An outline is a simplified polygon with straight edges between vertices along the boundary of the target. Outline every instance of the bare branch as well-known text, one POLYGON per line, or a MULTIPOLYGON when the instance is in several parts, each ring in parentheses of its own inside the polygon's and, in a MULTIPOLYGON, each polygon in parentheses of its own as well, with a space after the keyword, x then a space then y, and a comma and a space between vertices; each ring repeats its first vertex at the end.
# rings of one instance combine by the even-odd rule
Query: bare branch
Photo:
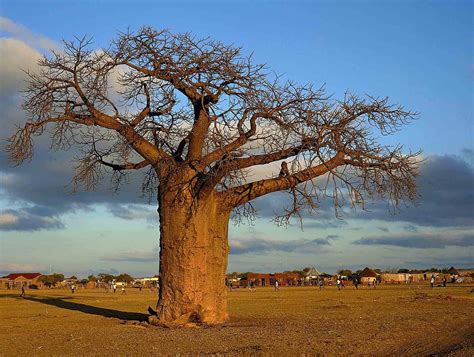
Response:
POLYGON ((296 187, 299 184, 310 180, 325 174, 343 163, 343 154, 339 153, 328 161, 314 167, 311 167, 293 174, 286 176, 269 179, 265 179, 229 189, 222 194, 229 205, 233 207, 244 204, 247 202, 256 198, 273 192, 285 190, 296 187))
POLYGON ((162 192, 183 193, 183 202, 191 202, 215 194, 230 208, 244 205, 239 213, 252 215, 254 211, 247 206, 252 199, 280 190, 290 192, 292 204, 277 221, 283 223, 292 216, 299 217, 301 208, 316 209, 318 200, 327 197, 332 199, 337 214, 344 203, 363 208, 367 197, 386 197, 396 208, 402 200, 414 200, 416 196, 417 154, 404 154, 401 147, 387 147, 379 144, 379 135, 392 135, 418 115, 392 103, 385 97, 360 97, 347 92, 340 101, 327 96, 322 86, 298 85, 268 72, 265 65, 253 63, 251 56, 243 56, 240 49, 207 38, 199 39, 188 33, 179 34, 144 27, 135 32, 121 33, 108 50, 90 51, 91 41, 85 37, 64 43, 64 51, 40 60, 41 73, 28 74, 29 80, 25 95, 24 109, 30 114, 26 124, 11 136, 8 148, 11 161, 16 164, 33 156, 33 138, 49 129, 54 149, 67 149, 73 145, 78 146, 83 155, 79 158, 76 179, 92 189, 107 172, 112 172, 114 183, 121 183, 127 171, 150 166, 145 178, 148 192, 157 192, 148 185, 160 185, 162 192), (280 174, 249 183, 249 172, 273 163, 281 166, 280 174))
POLYGON ((104 165, 111 168, 115 171, 132 170, 136 170, 141 169, 150 165, 150 163, 146 160, 144 160, 138 163, 133 163, 129 162, 122 164, 118 164, 107 162, 100 158, 99 162, 104 165))

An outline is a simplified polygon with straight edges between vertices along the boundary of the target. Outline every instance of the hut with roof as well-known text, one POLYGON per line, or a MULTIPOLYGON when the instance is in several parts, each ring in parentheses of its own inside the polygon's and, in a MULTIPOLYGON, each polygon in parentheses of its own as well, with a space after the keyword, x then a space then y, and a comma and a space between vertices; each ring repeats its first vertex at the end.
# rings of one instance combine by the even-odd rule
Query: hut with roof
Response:
POLYGON ((13 273, 0 278, 0 287, 6 289, 20 289, 23 285, 27 288, 34 286, 38 287, 42 287, 43 283, 38 279, 43 275, 40 273, 13 273))
POLYGON ((318 280, 320 279, 321 275, 322 275, 320 271, 318 271, 315 267, 311 267, 305 274, 304 278, 305 282, 305 284, 314 285, 315 285, 318 280))
POLYGON ((301 277, 299 273, 295 272, 284 272, 280 273, 276 271, 273 275, 273 277, 274 281, 278 281, 279 285, 282 286, 297 286, 298 282, 301 277))
POLYGON ((297 286, 300 278, 300 274, 293 272, 276 272, 272 274, 270 273, 258 273, 248 272, 245 278, 241 279, 239 282, 241 286, 249 286, 249 285, 261 287, 268 286, 274 286, 276 281, 278 281, 279 286, 297 286))
POLYGON ((372 284, 377 280, 378 276, 378 274, 373 270, 368 267, 365 267, 359 275, 360 280, 361 284, 372 284))
POLYGON ((457 270, 457 269, 452 266, 447 270, 447 273, 452 276, 458 276, 459 274, 457 270))

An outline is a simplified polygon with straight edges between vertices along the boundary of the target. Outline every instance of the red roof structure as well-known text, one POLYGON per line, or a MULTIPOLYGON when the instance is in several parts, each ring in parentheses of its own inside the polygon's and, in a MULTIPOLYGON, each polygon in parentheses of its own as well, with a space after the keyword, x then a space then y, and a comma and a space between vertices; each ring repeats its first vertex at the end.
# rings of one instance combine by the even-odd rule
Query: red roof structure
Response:
POLYGON ((34 279, 42 275, 41 273, 13 273, 3 277, 4 278, 11 280, 14 280, 18 278, 19 277, 23 277, 27 279, 34 279))

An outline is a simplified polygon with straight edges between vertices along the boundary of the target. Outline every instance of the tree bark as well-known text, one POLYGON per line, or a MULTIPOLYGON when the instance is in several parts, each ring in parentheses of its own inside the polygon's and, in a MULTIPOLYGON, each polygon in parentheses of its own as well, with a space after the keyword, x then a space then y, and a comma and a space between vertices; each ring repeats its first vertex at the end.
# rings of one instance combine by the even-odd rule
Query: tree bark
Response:
POLYGON ((161 189, 159 201, 160 231, 160 251, 159 298, 157 306, 157 315, 154 322, 160 325, 169 326, 175 325, 180 326, 194 323, 211 325, 222 323, 228 320, 227 303, 227 290, 225 284, 225 274, 227 269, 228 243, 228 225, 230 213, 228 209, 222 209, 220 203, 215 194, 211 194, 199 199, 188 199, 191 195, 169 191, 166 187, 161 189))

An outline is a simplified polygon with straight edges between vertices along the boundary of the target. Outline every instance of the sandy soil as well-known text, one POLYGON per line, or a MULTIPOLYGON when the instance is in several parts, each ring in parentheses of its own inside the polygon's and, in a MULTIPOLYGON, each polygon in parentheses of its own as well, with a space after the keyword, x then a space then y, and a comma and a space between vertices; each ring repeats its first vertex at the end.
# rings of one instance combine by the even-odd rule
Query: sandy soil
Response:
POLYGON ((20 298, 17 291, 0 291, 0 356, 41 356, 106 355, 123 356, 128 355, 231 356, 235 355, 254 356, 277 355, 281 356, 308 355, 419 356, 474 356, 474 293, 470 293, 473 286, 439 288, 396 286, 379 286, 376 290, 364 288, 356 291, 352 286, 338 292, 333 286, 320 291, 314 287, 281 288, 280 292, 269 288, 261 288, 254 292, 242 288, 229 293, 230 322, 224 325, 210 328, 184 329, 166 329, 149 326, 140 320, 146 319, 147 307, 156 304, 156 292, 129 290, 127 295, 106 293, 102 290, 80 290, 73 294, 66 290, 28 290, 26 298, 20 298))

